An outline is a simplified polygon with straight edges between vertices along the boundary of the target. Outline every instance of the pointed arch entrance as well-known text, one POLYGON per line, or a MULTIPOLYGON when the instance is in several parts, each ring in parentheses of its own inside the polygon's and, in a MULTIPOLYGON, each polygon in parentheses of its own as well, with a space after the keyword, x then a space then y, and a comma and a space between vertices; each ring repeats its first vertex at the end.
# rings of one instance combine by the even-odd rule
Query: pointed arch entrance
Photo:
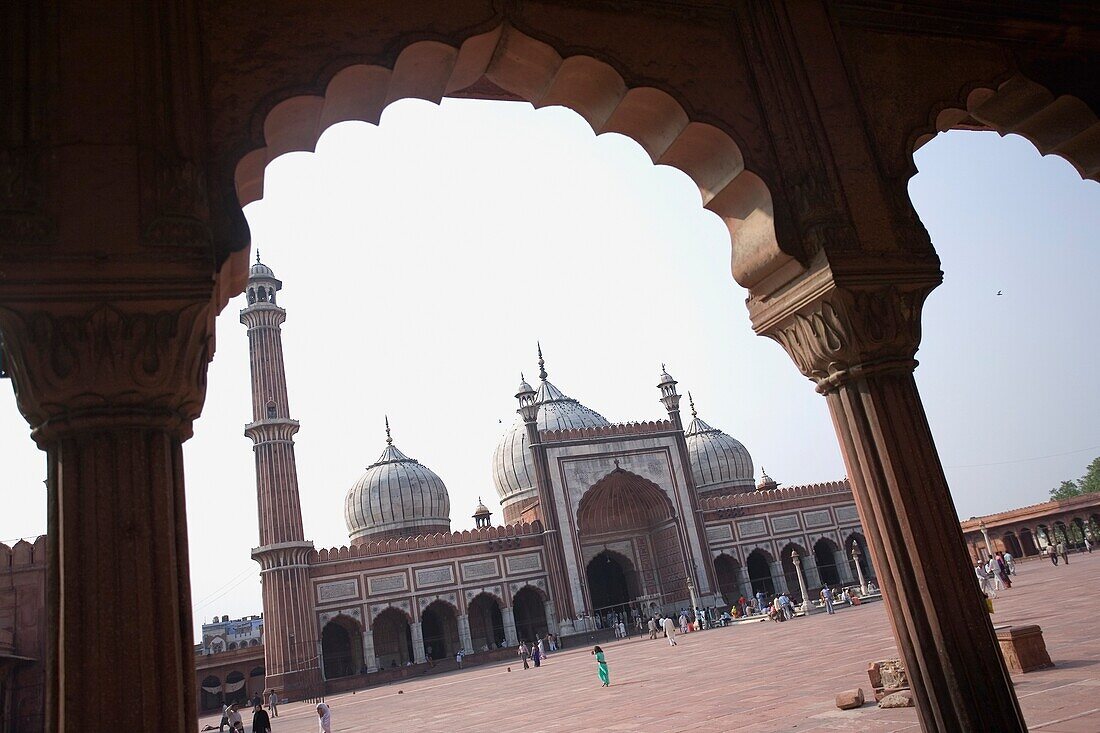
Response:
POLYGON ((836 543, 822 536, 813 546, 813 557, 822 583, 832 587, 839 586, 841 582, 840 572, 837 566, 836 559, 840 551, 836 543))
POLYGON ((414 659, 410 621, 407 613, 397 608, 391 607, 383 611, 374 618, 371 629, 374 643, 374 652, 377 658, 379 668, 383 669, 404 666, 414 659))
POLYGON ((422 628, 425 651, 430 654, 433 659, 445 659, 454 656, 461 647, 456 610, 453 606, 443 600, 436 600, 424 609, 421 613, 422 628))
POLYGON ((470 634, 473 651, 480 651, 486 649, 496 649, 504 643, 505 637, 503 616, 499 599, 488 593, 481 593, 469 602, 467 606, 467 612, 469 620, 470 634))
POLYGON ((546 603, 548 599, 542 591, 531 585, 526 585, 515 593, 512 600, 512 606, 517 634, 520 641, 530 641, 541 636, 545 636, 548 631, 546 612, 546 603))
POLYGON ((727 604, 733 604, 742 594, 740 587, 739 574, 741 569, 738 561, 729 555, 722 553, 715 558, 714 563, 716 576, 720 594, 727 604))
POLYGON ((321 636, 322 661, 325 679, 333 679, 357 674, 363 668, 362 649, 362 630, 356 621, 346 616, 337 616, 324 625, 321 636))
POLYGON ((581 498, 577 512, 578 533, 585 564, 585 582, 590 612, 597 615, 625 611, 641 596, 659 595, 663 604, 681 603, 689 598, 686 581, 687 572, 680 525, 670 500, 658 486, 649 480, 616 466, 613 470, 590 487, 581 498))
POLYGON ((773 560, 765 550, 758 548, 750 553, 746 560, 746 565, 749 575, 750 584, 754 594, 762 592, 769 598, 777 593, 771 572, 773 560))

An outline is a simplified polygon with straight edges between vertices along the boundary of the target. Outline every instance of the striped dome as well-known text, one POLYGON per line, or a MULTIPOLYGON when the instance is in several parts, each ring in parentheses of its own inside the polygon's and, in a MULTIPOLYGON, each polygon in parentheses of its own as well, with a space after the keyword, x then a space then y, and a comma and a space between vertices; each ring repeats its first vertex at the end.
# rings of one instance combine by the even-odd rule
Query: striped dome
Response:
POLYGON ((441 478, 430 469, 403 454, 392 442, 387 421, 387 446, 380 456, 348 491, 345 500, 345 518, 351 543, 358 544, 369 540, 445 532, 450 530, 450 508, 448 492, 441 478))
MULTIPOLYGON (((521 418, 517 417, 516 421, 502 437, 496 448, 493 458, 493 474, 494 484, 503 506, 516 501, 532 498, 536 495, 535 468, 528 445, 526 428, 521 418)), ((534 401, 539 405, 537 424, 539 431, 608 426, 609 422, 601 415, 568 396, 546 380, 546 375, 544 370, 540 375, 542 380, 534 401)))
POLYGON ((712 427, 698 417, 692 400, 691 405, 693 419, 686 431, 685 435, 694 482, 697 490, 702 492, 725 491, 739 492, 755 490, 754 468, 750 454, 740 442, 722 431, 712 427))

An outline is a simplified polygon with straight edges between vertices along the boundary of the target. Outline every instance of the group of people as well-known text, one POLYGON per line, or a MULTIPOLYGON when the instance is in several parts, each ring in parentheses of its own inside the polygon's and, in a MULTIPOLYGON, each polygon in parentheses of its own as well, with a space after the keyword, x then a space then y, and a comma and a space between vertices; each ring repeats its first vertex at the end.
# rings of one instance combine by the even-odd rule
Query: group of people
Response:
MULTIPOLYGON (((248 703, 253 708, 252 733, 271 733, 271 717, 278 717, 278 696, 276 690, 272 689, 263 693, 257 693, 248 703), (264 709, 265 695, 268 709, 264 709)), ((245 729, 239 703, 224 705, 220 725, 218 731, 223 731, 228 725, 230 733, 244 733, 245 729)))
MULTIPOLYGON (((1067 548, 1065 542, 1060 541, 1055 545, 1048 545, 1046 552, 1053 565, 1057 566, 1059 563, 1059 557, 1068 566, 1069 560, 1067 548)), ((1088 536, 1083 536, 1083 549, 1090 554, 1092 553, 1092 544, 1088 536)))
POLYGON ((552 634, 547 634, 546 639, 540 636, 536 636, 536 641, 529 644, 525 641, 521 641, 518 650, 518 655, 522 661, 524 669, 530 669, 532 663, 537 668, 543 664, 548 655, 548 651, 557 651, 556 637, 552 634))
POLYGON ((1016 575, 1016 563, 1011 553, 998 551, 992 555, 988 555, 984 562, 980 561, 975 565, 974 570, 981 591, 989 598, 995 598, 998 591, 1011 588, 1012 584, 1011 576, 1016 575))

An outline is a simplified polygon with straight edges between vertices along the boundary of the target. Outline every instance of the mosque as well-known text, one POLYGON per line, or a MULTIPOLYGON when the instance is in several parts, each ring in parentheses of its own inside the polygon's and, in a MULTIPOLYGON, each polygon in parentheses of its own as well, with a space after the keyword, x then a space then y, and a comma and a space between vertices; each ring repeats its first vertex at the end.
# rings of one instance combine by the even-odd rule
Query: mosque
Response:
POLYGON ((596 617, 612 611, 648 613, 691 607, 721 607, 758 591, 816 595, 822 584, 852 584, 874 575, 848 481, 782 488, 763 471, 757 482, 751 455, 740 441, 702 420, 689 396, 690 423, 681 422, 679 385, 663 366, 656 387, 668 419, 613 424, 551 383, 540 348, 537 388, 523 379, 516 390, 517 418, 501 438, 492 458, 493 479, 503 510, 503 525, 495 526, 484 503, 474 509, 475 529, 451 532, 451 507, 446 482, 425 463, 400 451, 386 420, 386 439, 377 458, 348 490, 344 505, 349 545, 320 551, 304 537, 293 442, 299 423, 290 417, 280 333, 287 312, 276 302, 281 282, 259 258, 251 268, 241 320, 249 332, 254 413, 244 432, 254 441, 261 545, 252 551, 262 576, 266 686, 301 696, 322 677, 329 692, 364 685, 363 675, 381 674, 453 656, 458 651, 490 653, 549 632, 567 638, 592 628, 596 617))

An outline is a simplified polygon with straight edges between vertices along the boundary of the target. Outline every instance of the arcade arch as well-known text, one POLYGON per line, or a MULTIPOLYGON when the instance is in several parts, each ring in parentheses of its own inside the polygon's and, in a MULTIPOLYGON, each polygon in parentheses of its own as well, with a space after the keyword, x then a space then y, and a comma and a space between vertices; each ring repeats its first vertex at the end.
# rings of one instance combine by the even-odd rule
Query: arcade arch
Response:
POLYGON ((410 620, 407 613, 395 607, 389 607, 374 617, 371 627, 374 645, 374 651, 380 669, 402 667, 414 660, 413 644, 410 620))
POLYGON ((496 596, 483 592, 471 600, 467 605, 467 612, 473 651, 481 651, 487 649, 496 649, 506 641, 502 608, 503 604, 496 596))
POLYGON ((364 667, 362 639, 362 630, 358 622, 347 616, 339 615, 327 622, 322 630, 321 639, 322 661, 325 679, 334 679, 360 673, 364 667))
POLYGON ((248 698, 248 692, 246 688, 246 679, 243 673, 239 671, 232 671, 226 675, 224 686, 224 704, 237 704, 242 705, 246 703, 248 698))
POLYGON ((742 594, 739 575, 741 569, 740 564, 736 559, 725 553, 721 553, 714 560, 714 566, 718 587, 723 600, 728 604, 733 604, 742 594))
POLYGON ((531 585, 526 585, 513 595, 512 604, 514 619, 519 641, 531 641, 539 637, 545 637, 548 630, 545 604, 550 598, 540 589, 531 585))
POLYGON ((821 582, 831 587, 839 586, 842 582, 840 571, 837 565, 837 558, 840 553, 840 549, 835 542, 828 538, 822 537, 813 545, 813 560, 816 565, 821 582))
POLYGON ((756 548, 746 557, 746 567, 748 571, 750 584, 754 594, 763 593, 768 598, 777 594, 778 590, 775 586, 772 575, 772 566, 774 561, 769 553, 761 548, 756 548))
POLYGON ((454 656, 462 647, 458 624, 457 611, 454 606, 444 600, 436 600, 423 609, 420 616, 422 625, 423 641, 426 653, 430 654, 433 659, 447 659, 454 656))
MULTIPOLYGON (((798 577, 798 573, 792 553, 796 551, 803 564, 803 574, 806 569, 806 562, 813 562, 803 547, 796 543, 790 541, 782 550, 780 555, 786 587, 783 589, 792 600, 800 604, 804 601, 802 597, 801 588, 798 577)), ((808 586, 810 582, 806 581, 808 586)))
POLYGON ((200 687, 201 691, 199 705, 200 703, 200 710, 214 710, 219 709, 223 703, 222 683, 220 678, 214 675, 209 675, 202 679, 200 687))

